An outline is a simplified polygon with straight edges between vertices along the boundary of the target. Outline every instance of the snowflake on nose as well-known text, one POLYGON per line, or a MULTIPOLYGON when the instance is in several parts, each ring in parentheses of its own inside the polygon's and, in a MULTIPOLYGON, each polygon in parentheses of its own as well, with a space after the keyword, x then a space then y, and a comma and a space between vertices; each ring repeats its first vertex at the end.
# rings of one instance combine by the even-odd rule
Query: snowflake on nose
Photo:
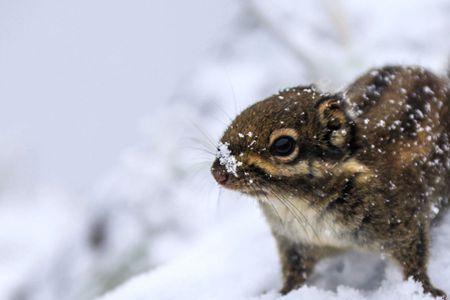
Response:
POLYGON ((237 172, 237 167, 241 166, 242 162, 238 161, 235 156, 231 154, 231 152, 229 148, 229 143, 224 143, 220 142, 217 148, 217 151, 216 156, 219 160, 220 165, 224 166, 227 172, 234 175, 236 177, 238 177, 237 172))

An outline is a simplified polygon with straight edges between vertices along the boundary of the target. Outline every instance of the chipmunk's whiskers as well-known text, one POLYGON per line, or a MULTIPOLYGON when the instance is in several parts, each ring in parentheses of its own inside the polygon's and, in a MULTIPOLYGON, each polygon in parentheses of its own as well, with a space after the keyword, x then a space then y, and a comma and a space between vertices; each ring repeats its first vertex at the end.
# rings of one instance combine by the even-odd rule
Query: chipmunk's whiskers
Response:
POLYGON ((300 212, 298 213, 293 209, 292 204, 285 199, 280 195, 273 190, 273 187, 271 190, 271 193, 281 204, 285 206, 288 211, 289 211, 300 226, 306 231, 305 225, 308 224, 311 226, 306 219, 306 217, 300 212))
MULTIPOLYGON (((275 192, 275 188, 272 188, 272 193, 290 212, 298 221, 301 218, 303 221, 301 225, 305 230, 305 226, 306 224, 310 228, 314 235, 319 239, 319 236, 316 230, 306 217, 292 202, 289 198, 276 191, 275 192)), ((305 232, 307 232, 306 229, 305 232)))
POLYGON ((217 146, 213 138, 208 135, 202 128, 195 123, 193 122, 191 122, 192 126, 196 129, 205 140, 201 140, 197 138, 193 137, 191 137, 192 141, 197 142, 211 151, 215 152, 217 146))
MULTIPOLYGON (((266 194, 258 194, 258 190, 252 186, 251 187, 251 188, 256 196, 257 200, 261 202, 268 203, 271 207, 279 220, 280 224, 283 226, 285 226, 284 222, 275 206, 270 200, 266 194), (266 199, 261 199, 260 197, 264 197, 266 199)), ((261 189, 261 188, 258 184, 256 188, 261 189)))
POLYGON ((217 109, 225 115, 229 122, 232 122, 234 118, 232 118, 229 114, 220 104, 216 102, 212 102, 214 106, 216 106, 217 109))
POLYGON ((220 206, 222 194, 223 190, 222 187, 219 186, 218 193, 217 193, 216 210, 216 215, 220 215, 220 206))

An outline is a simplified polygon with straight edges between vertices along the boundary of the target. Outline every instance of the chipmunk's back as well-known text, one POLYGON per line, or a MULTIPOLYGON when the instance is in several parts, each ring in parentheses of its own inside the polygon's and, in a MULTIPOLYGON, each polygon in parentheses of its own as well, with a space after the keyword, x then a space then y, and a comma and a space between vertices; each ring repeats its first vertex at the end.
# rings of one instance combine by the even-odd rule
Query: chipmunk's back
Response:
POLYGON ((396 186, 403 186, 416 192, 428 194, 435 193, 438 201, 442 201, 442 193, 448 192, 450 163, 449 152, 450 113, 449 108, 450 99, 449 85, 447 81, 420 67, 395 67, 389 66, 381 69, 375 69, 360 77, 348 89, 345 94, 358 129, 359 159, 367 164, 371 164, 382 174, 390 171, 389 178, 397 178, 398 184, 391 183, 396 186))

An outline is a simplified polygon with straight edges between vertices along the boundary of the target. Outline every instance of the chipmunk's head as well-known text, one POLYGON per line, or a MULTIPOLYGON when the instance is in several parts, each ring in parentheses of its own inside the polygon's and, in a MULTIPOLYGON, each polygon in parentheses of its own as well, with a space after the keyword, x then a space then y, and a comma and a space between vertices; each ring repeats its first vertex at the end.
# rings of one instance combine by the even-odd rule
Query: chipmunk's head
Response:
POLYGON ((244 110, 232 123, 225 132, 218 146, 217 158, 212 167, 212 173, 217 182, 224 187, 252 195, 268 195, 281 192, 295 194, 309 183, 329 175, 329 168, 351 154, 353 146, 354 125, 345 112, 341 95, 322 94, 312 86, 294 88, 283 91, 244 110))

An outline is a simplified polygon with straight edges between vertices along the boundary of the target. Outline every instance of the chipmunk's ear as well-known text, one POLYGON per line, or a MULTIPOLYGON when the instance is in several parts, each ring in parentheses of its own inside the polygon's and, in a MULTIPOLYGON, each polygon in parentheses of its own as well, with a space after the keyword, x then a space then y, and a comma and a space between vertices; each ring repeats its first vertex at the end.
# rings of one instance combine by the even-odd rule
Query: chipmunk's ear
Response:
POLYGON ((323 97, 315 104, 319 126, 322 127, 322 138, 331 146, 342 148, 350 147, 351 142, 354 131, 354 123, 348 116, 345 109, 345 104, 341 94, 336 94, 334 95, 327 95, 323 97))

